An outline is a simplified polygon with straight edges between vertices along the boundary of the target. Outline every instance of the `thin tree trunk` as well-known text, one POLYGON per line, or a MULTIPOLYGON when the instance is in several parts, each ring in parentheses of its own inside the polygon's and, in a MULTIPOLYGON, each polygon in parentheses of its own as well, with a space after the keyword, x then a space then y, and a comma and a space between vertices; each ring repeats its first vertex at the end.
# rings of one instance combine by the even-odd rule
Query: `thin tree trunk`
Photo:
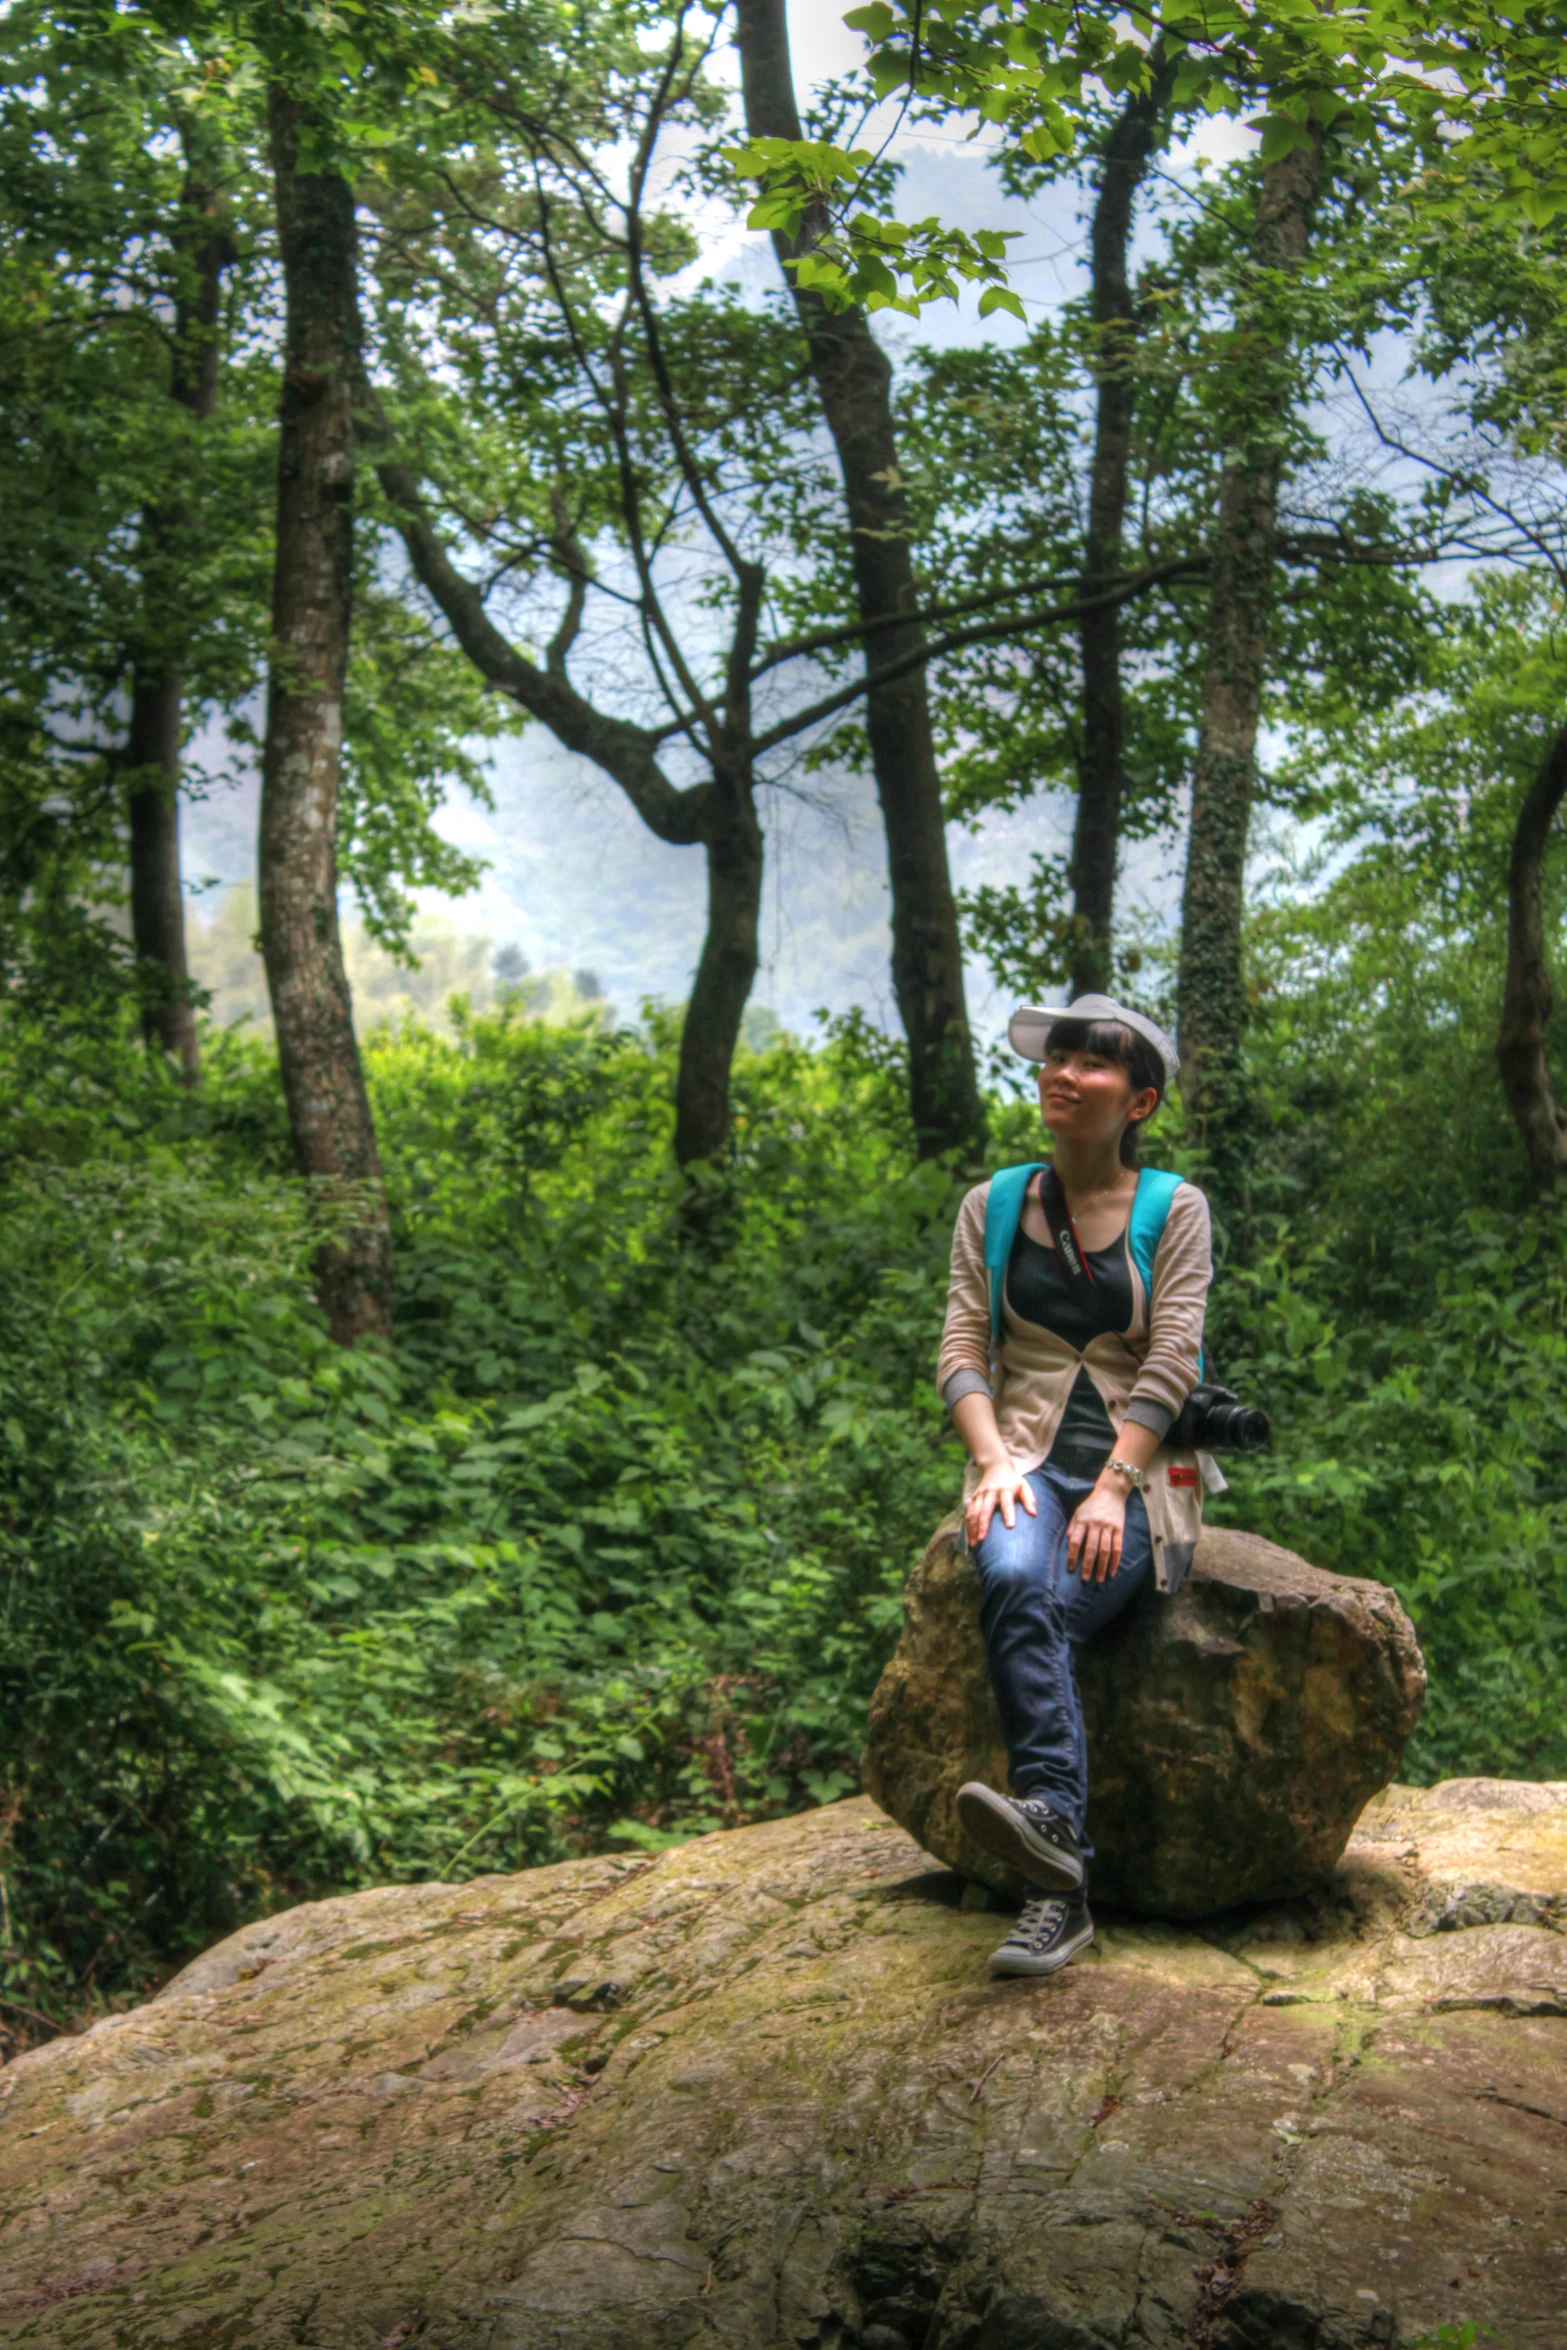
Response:
POLYGON ((714 763, 713 790, 704 806, 703 841, 707 865, 708 921, 683 1028, 677 1082, 675 1156, 683 1168, 721 1153, 729 1140, 731 1071, 746 1006, 756 974, 764 861, 764 841, 754 802, 752 672, 766 573, 759 563, 741 561, 736 569, 737 605, 727 664, 721 751, 714 763))
MULTIPOLYGON (((682 1165, 717 1156, 728 1138, 728 1078, 757 964, 764 846, 752 788, 750 679, 764 576, 760 566, 744 566, 729 664, 725 742, 711 782, 674 788, 658 763, 656 737, 624 720, 599 713, 571 686, 565 650, 581 600, 573 593, 546 666, 541 667, 505 639, 486 610, 482 588, 453 564, 431 522, 416 476, 400 457, 380 456, 378 475, 416 573, 479 673, 548 726, 562 744, 592 760, 617 782, 654 835, 674 845, 702 844, 707 863, 708 926, 682 1032, 676 1087, 675 1154, 682 1165)), ((372 386, 361 381, 360 428, 371 445, 383 449, 391 436, 372 386)))
MULTIPOLYGON (((1277 514, 1285 429, 1298 386, 1274 282, 1264 295, 1267 310, 1234 362, 1249 374, 1243 413, 1225 456, 1214 545, 1211 594, 1183 905, 1179 982, 1183 1094, 1215 1181, 1221 1189, 1231 1180, 1249 1116, 1240 1057, 1244 1019, 1242 932, 1244 878, 1255 777, 1256 739, 1275 591, 1277 514)), ((1254 268, 1275 275, 1297 268, 1306 250, 1320 169, 1320 142, 1277 159, 1263 171, 1251 256, 1254 268)))
POLYGON ((132 941, 144 975, 143 1028, 148 1045, 178 1059, 188 1085, 199 1081, 199 1055, 186 952, 179 832, 178 790, 182 743, 182 697, 179 671, 165 668, 147 678, 139 668, 134 683, 126 762, 130 772, 144 779, 155 770, 163 780, 153 784, 141 779, 129 794, 132 941))
MULTIPOLYGON (((1135 199, 1158 141, 1167 103, 1168 83, 1162 72, 1148 91, 1129 97, 1103 145, 1090 240, 1091 302, 1097 397, 1082 580, 1084 600, 1103 592, 1124 569, 1124 536, 1136 395, 1131 363, 1137 334, 1129 285, 1128 258, 1135 199)), ((1084 614, 1080 627, 1083 695, 1079 790, 1070 868, 1074 894, 1072 974, 1073 994, 1106 990, 1110 981, 1113 911, 1124 784, 1123 761, 1122 611, 1119 605, 1084 614)))
MULTIPOLYGON (((919 668, 867 694, 867 734, 886 836, 892 909, 894 991, 909 1044, 912 1117, 922 1155, 975 1146, 984 1129, 965 1002, 961 942, 947 856, 941 791, 924 670, 919 668)), ((834 315, 786 271, 841 468, 846 497, 859 618, 869 622, 916 611, 918 602, 892 413, 890 365, 859 308, 834 315)), ((738 0, 737 32, 747 126, 752 137, 802 138, 792 76, 785 0, 738 0)), ((872 667, 912 653, 924 642, 920 623, 911 617, 905 625, 880 629, 866 645, 872 667)), ((780 262, 809 248, 821 231, 808 223, 796 243, 775 235, 780 262)))
MULTIPOLYGON (((125 761, 135 780, 129 795, 132 935, 136 952, 151 981, 142 1017, 148 1044, 179 1059, 188 1084, 199 1079, 199 1058, 185 941, 178 807, 183 725, 183 693, 179 654, 183 628, 183 555, 192 523, 187 508, 177 503, 153 507, 144 518, 141 557, 145 630, 133 669, 132 713, 125 761)), ((219 377, 217 333, 223 272, 232 256, 229 240, 218 224, 219 196, 208 173, 191 162, 181 194, 177 260, 179 274, 170 397, 200 423, 210 417, 216 404, 219 377)))
POLYGON ((719 1156, 728 1140, 730 1073, 758 964, 764 857, 763 837, 748 780, 740 784, 720 775, 704 837, 707 872, 707 928, 685 1017, 677 1078, 674 1154, 683 1167, 719 1156))
POLYGON ((1567 1178, 1567 1108, 1556 1098, 1545 1045, 1554 999, 1545 952, 1543 870, 1550 829, 1567 793, 1567 724, 1557 732, 1524 798, 1515 827, 1509 870, 1507 963, 1497 1056, 1504 1092, 1519 1131, 1535 1188, 1542 1198, 1550 1195, 1558 1181, 1567 1178))
POLYGON ((340 175, 298 170, 301 111, 275 84, 269 94, 269 128, 286 299, 284 374, 280 419, 272 661, 268 691, 259 848, 261 937, 296 1160, 302 1174, 319 1184, 331 1226, 317 1258, 320 1293, 333 1334, 342 1343, 391 1332, 391 1245, 375 1135, 353 1024, 338 921, 336 839, 344 691, 350 638, 355 435, 354 402, 361 343, 353 192, 340 175))

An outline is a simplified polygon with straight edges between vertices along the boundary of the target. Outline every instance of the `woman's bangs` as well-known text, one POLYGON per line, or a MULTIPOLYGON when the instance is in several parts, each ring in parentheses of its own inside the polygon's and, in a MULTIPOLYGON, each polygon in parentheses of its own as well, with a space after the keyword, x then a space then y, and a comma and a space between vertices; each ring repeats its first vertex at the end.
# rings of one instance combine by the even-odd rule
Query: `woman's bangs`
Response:
POLYGON ((1119 1022, 1099 1020, 1078 1020, 1055 1021, 1049 1033, 1048 1049, 1085 1052, 1129 1069, 1136 1040, 1132 1032, 1119 1022))

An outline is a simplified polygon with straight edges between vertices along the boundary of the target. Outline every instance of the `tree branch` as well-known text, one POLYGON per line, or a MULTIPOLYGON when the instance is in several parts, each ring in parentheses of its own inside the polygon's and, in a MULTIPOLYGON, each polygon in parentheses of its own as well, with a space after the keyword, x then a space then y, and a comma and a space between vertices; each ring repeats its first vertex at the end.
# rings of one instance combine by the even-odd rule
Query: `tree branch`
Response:
POLYGON ((761 563, 742 563, 737 574, 738 595, 735 625, 728 658, 725 715, 726 734, 733 751, 743 754, 748 770, 753 760, 751 679, 759 616, 766 583, 766 571, 761 563))
POLYGON ((648 293, 643 262, 642 199, 664 109, 682 55, 683 11, 669 55, 650 104, 630 176, 628 201, 625 207, 629 280, 641 320, 658 401, 679 470, 695 508, 737 581, 747 567, 711 500, 702 472, 688 441, 662 343, 657 314, 648 293))
POLYGON ((914 625, 924 626, 1034 594, 1077 576, 1075 571, 1042 575, 942 605, 922 608, 912 613, 894 612, 823 627, 768 646, 751 671, 753 682, 785 661, 841 646, 882 631, 914 625))
POLYGON ((557 482, 551 489, 552 516, 556 526, 554 543, 570 583, 567 602, 558 626, 547 649, 546 665, 549 676, 561 682, 566 682, 566 661, 580 631, 591 573, 568 510, 563 487, 557 482))
POLYGON ((645 729, 597 710, 560 675, 539 667, 504 637, 487 612, 480 589, 457 569, 433 525, 414 469, 390 451, 391 430, 371 385, 360 378, 360 435, 376 452, 376 471, 417 576, 440 610, 460 646, 487 681, 549 727, 564 747, 589 757, 623 789, 640 816, 659 837, 678 846, 702 840, 713 794, 711 783, 677 789, 657 764, 658 740, 645 729))
POLYGON ((1470 496, 1514 530, 1523 541, 1534 549, 1560 585, 1567 586, 1567 568, 1551 549, 1544 537, 1501 500, 1494 497, 1474 473, 1461 471, 1408 444, 1383 425, 1347 362, 1344 369, 1355 397, 1379 442, 1392 452, 1424 468, 1470 496))
POLYGON ((1275 547, 1280 561, 1299 565, 1337 563, 1383 567, 1421 566, 1453 560, 1454 546, 1363 545, 1326 532, 1280 536, 1275 547))
MULTIPOLYGON (((549 226, 549 202, 540 179, 536 179, 540 206, 541 236, 546 272, 575 357, 605 417, 614 442, 626 536, 640 588, 645 630, 656 634, 684 695, 714 743, 720 731, 719 717, 689 669, 657 595, 642 525, 640 487, 626 423, 628 404, 623 348, 626 313, 624 305, 610 341, 614 396, 605 390, 589 357, 556 261, 549 226)), ((667 733, 689 732, 693 720, 679 714, 667 733)), ((666 688, 666 698, 678 713, 679 705, 666 688)), ((628 287, 627 304, 634 299, 628 287)))
MULTIPOLYGON (((823 627, 768 646, 751 671, 753 682, 788 660, 830 650, 887 629, 911 625, 928 626, 1028 596, 1080 575, 1074 570, 1037 576, 941 605, 924 606, 911 613, 895 613, 823 627)), ((1280 539, 1279 552, 1283 560, 1302 564, 1329 561, 1387 566, 1432 564, 1452 559, 1452 546, 1363 545, 1325 531, 1280 539)), ((1121 577, 1106 584, 1119 588, 1135 577, 1141 585, 1180 575, 1185 563, 1159 571, 1121 577)), ((1204 557, 1191 559, 1200 568, 1207 562, 1204 557)))
MULTIPOLYGON (((1209 567, 1206 554, 1180 558, 1134 576, 1099 597, 1073 601, 976 625, 924 642, 895 660, 867 672, 842 688, 786 718, 753 740, 753 755, 759 756, 854 703, 867 692, 945 656, 978 643, 1001 641, 1079 619, 1085 611, 1103 604, 1127 602, 1178 577, 1199 575, 1209 567)), ((681 729, 669 725, 651 738, 656 744, 681 729)))

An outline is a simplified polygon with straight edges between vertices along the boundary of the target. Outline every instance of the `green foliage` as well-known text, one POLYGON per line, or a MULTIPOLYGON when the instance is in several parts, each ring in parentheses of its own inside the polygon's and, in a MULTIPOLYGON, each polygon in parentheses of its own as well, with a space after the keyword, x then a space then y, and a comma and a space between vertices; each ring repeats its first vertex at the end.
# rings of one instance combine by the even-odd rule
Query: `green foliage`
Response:
MULTIPOLYGON (((1005 282, 1005 250, 1015 233, 984 229, 974 233, 945 226, 933 217, 909 224, 861 210, 825 232, 816 228, 810 248, 785 262, 796 284, 819 295, 830 311, 890 309, 917 318, 932 301, 956 300, 964 284, 981 286, 977 312, 982 319, 1001 309, 1024 321, 1023 303, 1005 282)), ((816 223, 834 200, 851 203, 874 172, 879 158, 871 150, 841 150, 827 142, 766 138, 720 151, 739 180, 757 183, 762 191, 747 215, 747 227, 797 239, 807 222, 816 223)))
POLYGON ((10 1938, 4 1996, 46 2015, 96 1989, 128 1989, 249 1911, 344 1883, 522 1865, 610 1837, 645 1843, 831 1797, 852 1787, 866 1696, 895 1633, 901 1576, 952 1491, 957 1465, 929 1375, 952 1199, 941 1171, 915 1165, 903 1132, 897 1071, 852 1024, 821 1056, 784 1043, 739 1064, 734 1165, 695 1217, 666 1158, 672 1028, 618 1037, 589 1024, 550 1031, 506 1011, 467 1023, 454 1045, 418 1029, 371 1045, 370 1072, 399 1220, 399 1359, 331 1347, 308 1293, 308 1232, 282 1161, 273 1077, 253 1047, 210 1048, 204 1101, 192 1110, 156 1075, 77 1053, 53 1086, 41 1051, 7 1090, 28 1173, 9 1188, 0 1419, 13 1499, 0 1542, 0 1780, 10 1938))
MULTIPOLYGON (((1352 10, 1321 10, 1313 0, 1210 0, 1197 12, 1085 8, 1068 0, 871 0, 846 18, 868 41, 867 75, 875 94, 998 128, 1027 166, 1077 159, 1105 101, 1147 89, 1160 66, 1168 74, 1173 110, 1187 119, 1225 114, 1245 116, 1260 130, 1259 160, 1267 165, 1324 132, 1347 154, 1392 136, 1412 139, 1431 165, 1458 164, 1443 199, 1457 218, 1499 212, 1509 233, 1545 227, 1567 208, 1561 11, 1498 9, 1483 0, 1416 17, 1398 0, 1368 0, 1352 10)), ((767 141, 746 152, 741 168, 765 186, 757 225, 794 224, 812 210, 831 222, 815 284, 834 307, 865 297, 876 266, 911 287, 900 307, 919 308, 927 247, 952 256, 969 276, 991 261, 995 304, 1005 284, 1002 261, 932 219, 914 231, 896 221, 844 219, 832 209, 841 182, 853 192, 864 158, 822 141, 767 141)))
MULTIPOLYGON (((1254 1010, 1248 1048, 1258 1108, 1246 1210, 1225 1238, 1230 1258, 1216 1289, 1215 1348, 1226 1379, 1258 1389, 1283 1433, 1277 1451, 1237 1475, 1244 1517, 1319 1561, 1394 1583, 1417 1616, 1434 1692, 1412 1754, 1421 1775, 1476 1770, 1555 1777, 1567 1769, 1559 1680, 1567 1615, 1567 1230, 1561 1210, 1535 1208, 1494 1065, 1507 865, 1514 813, 1562 689, 1556 594, 1517 578, 1486 582, 1458 609, 1403 700, 1370 720, 1336 692, 1309 700, 1319 723, 1303 740, 1294 778, 1318 819, 1321 863, 1282 862, 1259 891, 1248 943, 1254 1010)), ((1564 876, 1555 876, 1546 904, 1553 961, 1567 951, 1564 876)), ((1558 1016, 1549 1045, 1555 1067, 1567 1057, 1567 1022, 1558 1016)))
POLYGON ((0 31, 0 508, 0 963, 12 981, 91 993, 125 958, 103 915, 122 867, 126 729, 133 669, 178 663, 194 708, 229 707, 254 688, 265 627, 265 470, 273 374, 231 319, 245 313, 265 331, 267 307, 254 247, 254 184, 233 158, 206 159, 220 204, 227 302, 218 338, 219 419, 206 430, 172 394, 175 303, 189 294, 187 184, 193 162, 166 75, 141 53, 110 74, 93 40, 33 6, 8 11, 0 31), (177 558, 158 560, 153 538, 177 545, 177 558))
POLYGON ((1567 1631, 1567 1228, 1559 1217, 1475 1210, 1440 1196, 1423 1217, 1402 1206, 1360 1275, 1359 1310, 1331 1256, 1336 1237, 1282 1224, 1255 1262, 1228 1273, 1214 1343, 1225 1381, 1264 1398, 1283 1437, 1276 1450, 1235 1470, 1237 1493, 1214 1513, 1251 1524, 1323 1565, 1393 1584, 1418 1622, 1433 1692, 1404 1769, 1418 1779, 1473 1773, 1558 1778, 1567 1768, 1561 1662, 1567 1631))
MULTIPOLYGON (((0 674, 0 966, 12 984, 79 998, 112 995, 128 958, 109 912, 123 891, 128 718, 136 675, 180 672, 188 736, 221 719, 233 752, 259 749, 253 716, 268 657, 279 307, 257 88, 216 77, 191 94, 192 53, 134 9, 72 14, 27 4, 7 12, 0 33, 0 674), (191 296, 192 194, 224 253, 217 326, 207 353, 193 329, 182 354, 187 377, 212 358, 215 408, 200 419, 173 392, 176 305, 191 296)), ((482 741, 519 723, 406 601, 383 584, 386 533, 362 528, 338 856, 376 938, 404 951, 414 887, 469 888, 479 869, 438 833, 433 819, 454 783, 484 796, 482 741)))

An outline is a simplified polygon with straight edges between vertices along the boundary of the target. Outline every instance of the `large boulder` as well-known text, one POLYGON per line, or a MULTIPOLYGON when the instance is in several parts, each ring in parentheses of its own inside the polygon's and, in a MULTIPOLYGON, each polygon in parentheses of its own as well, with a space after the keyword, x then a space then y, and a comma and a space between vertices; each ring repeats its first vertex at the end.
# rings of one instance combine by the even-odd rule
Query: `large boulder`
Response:
POLYGON ((0 2067, 0 2338, 9 2350, 1031 2350, 1411 2350, 1444 2334, 1512 2350, 1562 2350, 1567 2262, 1567 1789, 1472 1782, 1389 1795, 1371 1807, 1329 1889, 1203 1929, 1110 1919, 1087 1957, 1049 1982, 986 1980, 999 1920, 960 1907, 960 1888, 864 1799, 647 1856, 590 1859, 461 1885, 386 1888, 257 1922, 193 1965, 151 2004, 0 2067))
MULTIPOLYGON (((1173 1599, 1149 1589, 1083 1656, 1079 1675, 1090 1759, 1089 1829, 1096 1849, 1091 1885, 1101 1901, 1148 1914, 1191 1919, 1246 1902, 1289 1899, 1328 1879, 1367 1800, 1391 1782, 1423 1704, 1426 1677, 1413 1627, 1393 1592, 1376 1583, 1327 1573, 1256 1535, 1214 1528, 1203 1533, 1190 1577, 1173 1599)), ((968 1840, 957 1818, 956 1790, 968 1778, 1006 1787, 1006 1757, 982 1648, 978 1578, 952 1519, 940 1529, 907 1585, 903 1637, 873 1696, 863 1775, 870 1794, 931 1854, 967 1877, 1017 1899, 1023 1883, 968 1840)))

